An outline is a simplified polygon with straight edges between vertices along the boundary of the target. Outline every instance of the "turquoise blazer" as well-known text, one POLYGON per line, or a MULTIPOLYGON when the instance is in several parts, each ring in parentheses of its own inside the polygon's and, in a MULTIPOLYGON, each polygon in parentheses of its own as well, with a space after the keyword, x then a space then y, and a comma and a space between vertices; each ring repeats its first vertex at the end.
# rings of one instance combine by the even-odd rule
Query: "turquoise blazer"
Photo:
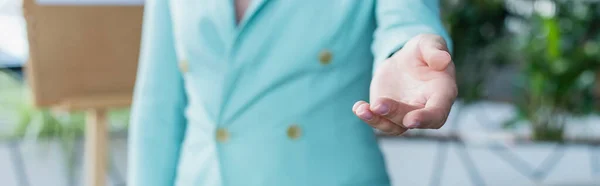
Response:
POLYGON ((449 39, 439 18, 439 2, 435 0, 253 0, 240 23, 236 25, 233 0, 146 0, 141 51, 133 104, 129 141, 129 186, 386 186, 390 185, 383 158, 372 129, 356 117, 350 109, 356 101, 368 99, 372 68, 402 47, 410 38, 423 33, 435 33, 449 39))

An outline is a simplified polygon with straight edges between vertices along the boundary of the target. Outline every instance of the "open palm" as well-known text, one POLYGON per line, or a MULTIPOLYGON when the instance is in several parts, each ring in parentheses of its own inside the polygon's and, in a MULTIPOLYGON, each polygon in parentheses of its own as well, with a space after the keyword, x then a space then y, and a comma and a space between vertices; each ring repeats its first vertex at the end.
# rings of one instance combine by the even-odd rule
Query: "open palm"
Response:
POLYGON ((355 104, 353 108, 354 113, 368 124, 386 133, 397 135, 404 133, 409 128, 440 128, 445 122, 457 93, 454 72, 454 67, 447 49, 445 41, 440 36, 427 34, 418 36, 412 39, 400 50, 377 67, 371 83, 370 96, 371 104, 361 100, 355 104))

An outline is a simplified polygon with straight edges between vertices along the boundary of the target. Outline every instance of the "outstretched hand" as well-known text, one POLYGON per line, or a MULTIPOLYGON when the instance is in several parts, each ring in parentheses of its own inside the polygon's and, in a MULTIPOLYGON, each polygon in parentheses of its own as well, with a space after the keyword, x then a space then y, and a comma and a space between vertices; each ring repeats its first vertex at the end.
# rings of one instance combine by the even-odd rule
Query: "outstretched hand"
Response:
POLYGON ((356 102, 352 109, 355 114, 369 125, 391 135, 399 135, 412 128, 431 129, 439 129, 445 123, 453 103, 457 95, 457 88, 455 80, 455 68, 444 39, 437 35, 423 34, 415 37, 406 43, 404 47, 377 67, 372 80, 370 90, 370 103, 363 101, 356 102))

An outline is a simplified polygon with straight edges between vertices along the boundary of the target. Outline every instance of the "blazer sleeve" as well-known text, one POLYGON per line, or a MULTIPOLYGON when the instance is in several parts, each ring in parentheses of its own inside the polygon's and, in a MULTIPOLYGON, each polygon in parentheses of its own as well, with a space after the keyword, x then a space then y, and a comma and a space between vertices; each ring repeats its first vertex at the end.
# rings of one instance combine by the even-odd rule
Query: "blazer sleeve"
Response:
POLYGON ((395 52, 402 48, 405 43, 410 39, 420 34, 436 34, 442 36, 446 41, 451 52, 452 50, 452 41, 445 29, 440 17, 439 0, 376 0, 376 7, 375 7, 377 26, 374 37, 374 41, 372 47, 372 51, 375 58, 375 67, 390 56, 395 52))
POLYGON ((184 89, 182 75, 179 69, 174 44, 171 19, 168 0, 146 0, 144 13, 139 63, 133 98, 129 133, 128 174, 129 186, 170 186, 174 185, 180 150, 185 130, 186 122, 184 115, 187 100, 184 89))

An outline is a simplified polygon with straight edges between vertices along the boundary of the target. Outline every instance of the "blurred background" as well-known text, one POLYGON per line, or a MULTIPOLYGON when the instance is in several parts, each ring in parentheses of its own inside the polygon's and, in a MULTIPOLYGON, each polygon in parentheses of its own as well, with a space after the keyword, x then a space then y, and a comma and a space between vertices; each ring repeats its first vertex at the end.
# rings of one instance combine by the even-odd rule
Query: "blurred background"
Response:
MULTIPOLYGON (((380 136, 380 145, 385 155, 390 176, 395 185, 476 185, 600 185, 600 85, 600 0, 442 0, 443 19, 454 41, 454 61, 457 67, 457 78, 460 94, 446 125, 439 131, 413 131, 402 137, 380 136)), ((65 112, 36 108, 32 102, 31 90, 23 73, 29 54, 27 31, 21 0, 0 0, 0 186, 63 186, 82 185, 82 166, 84 123, 84 114, 79 112, 65 112)), ((107 179, 110 185, 125 185, 126 171, 128 108, 109 110, 108 119, 110 136, 107 179)))

